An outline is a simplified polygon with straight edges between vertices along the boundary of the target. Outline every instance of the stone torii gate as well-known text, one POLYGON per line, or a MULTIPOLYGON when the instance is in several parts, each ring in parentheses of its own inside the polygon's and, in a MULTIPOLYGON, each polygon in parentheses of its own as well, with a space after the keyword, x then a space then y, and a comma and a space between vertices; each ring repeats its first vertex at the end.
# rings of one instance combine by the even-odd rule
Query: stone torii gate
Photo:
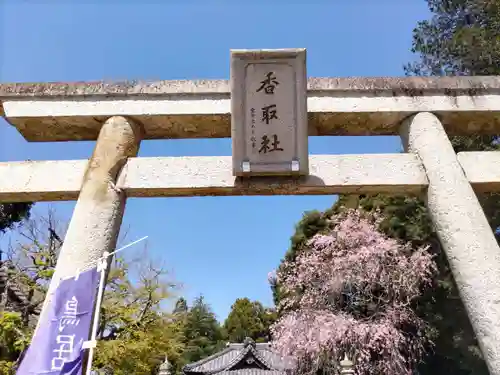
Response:
MULTIPOLYGON (((102 82, 0 84, 0 114, 30 142, 97 140, 90 160, 0 162, 0 202, 77 200, 47 299, 61 280, 92 267, 103 252, 112 250, 115 246, 127 197, 164 197, 254 195, 296 195, 384 193, 425 195, 431 217, 448 259, 491 374, 500 375, 500 250, 474 192, 500 192, 500 152, 463 152, 456 155, 447 135, 500 134, 500 77, 384 78, 309 78, 306 89, 305 70, 298 66, 296 97, 307 100, 307 117, 303 118, 309 136, 369 135, 401 135, 407 153, 395 154, 325 155, 308 156, 299 145, 298 174, 281 176, 242 176, 240 165, 234 165, 231 157, 137 157, 140 142, 145 139, 220 138, 234 136, 235 107, 238 78, 232 77, 231 81, 217 80, 106 83, 102 82)), ((299 123, 300 112, 295 120, 299 123)))

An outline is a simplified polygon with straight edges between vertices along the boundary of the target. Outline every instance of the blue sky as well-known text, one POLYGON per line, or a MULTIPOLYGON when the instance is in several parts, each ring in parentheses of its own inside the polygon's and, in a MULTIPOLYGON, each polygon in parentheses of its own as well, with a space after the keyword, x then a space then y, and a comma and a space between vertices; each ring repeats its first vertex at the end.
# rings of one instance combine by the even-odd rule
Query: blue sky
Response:
MULTIPOLYGON (((257 1, 126 1, 36 1, 4 0, 0 6, 0 82, 113 80, 134 79, 168 79, 229 78, 229 50, 247 48, 308 48, 308 76, 402 76, 402 65, 411 60, 411 33, 417 22, 429 16, 425 0, 283 1, 279 0, 257 1)), ((239 297, 250 297, 270 306, 272 299, 267 280, 267 273, 275 268, 287 249, 295 224, 307 210, 328 208, 334 201, 335 196, 216 197, 128 199, 124 227, 129 227, 129 240, 149 235, 149 253, 156 261, 165 263, 176 280, 184 284, 182 292, 189 300, 202 292, 221 320, 226 317, 232 303, 239 297)), ((4 121, 0 119, 0 161, 78 159, 91 157, 93 142, 44 143, 28 143, 4 121)), ((398 152, 401 145, 396 137, 310 137, 309 145, 310 154, 342 154, 398 152)), ((230 139, 146 141, 141 144, 140 156, 166 156, 231 155, 230 139)), ((70 217, 74 202, 50 203, 64 220, 70 217)), ((50 204, 39 203, 35 211, 43 213, 50 204)))

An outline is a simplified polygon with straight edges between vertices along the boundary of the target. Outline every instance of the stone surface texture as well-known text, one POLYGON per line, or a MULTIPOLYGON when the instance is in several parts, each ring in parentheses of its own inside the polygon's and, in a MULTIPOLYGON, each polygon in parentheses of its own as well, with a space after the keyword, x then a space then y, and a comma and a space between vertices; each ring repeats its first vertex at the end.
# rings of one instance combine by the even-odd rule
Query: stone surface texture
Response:
POLYGON ((457 157, 467 178, 476 192, 500 192, 500 152, 489 151, 491 152, 461 152, 457 154, 457 157))
POLYGON ((405 121, 402 128, 402 137, 408 151, 417 155, 424 165, 429 181, 427 192, 427 203, 432 221, 447 256, 462 299, 467 309, 469 317, 477 336, 478 341, 491 374, 500 375, 500 249, 476 196, 463 171, 446 133, 438 118, 430 113, 419 113, 405 121))
MULTIPOLYGON (((216 93, 229 95, 230 89, 229 80, 189 80, 139 81, 108 82, 104 81, 84 82, 22 83, 8 83, 0 84, 0 97, 4 98, 9 97, 30 97, 101 96, 159 95, 170 94, 207 94, 216 93)), ((308 91, 315 91, 358 92, 372 94, 388 92, 397 94, 401 93, 411 96, 418 96, 430 92, 441 92, 448 91, 450 95, 463 94, 471 96, 500 90, 500 76, 475 76, 473 77, 360 77, 340 78, 320 77, 308 79, 308 91)))
MULTIPOLYGON (((128 197, 195 196, 267 195, 303 195, 378 192, 420 194, 426 189, 427 181, 424 170, 419 160, 414 155, 398 154, 367 154, 365 155, 311 155, 310 160, 310 175, 298 178, 292 177, 254 177, 250 179, 234 177, 231 170, 232 157, 151 157, 129 158, 119 175, 116 184, 117 188, 124 191, 128 197)), ((76 200, 86 168, 87 160, 69 160, 67 161, 36 161, 0 163, 0 202, 76 200)))
MULTIPOLYGON (((2 115, 30 141, 96 140, 102 123, 109 117, 116 115, 129 116, 145 127, 145 139, 174 138, 218 138, 231 136, 231 106, 229 81, 224 80, 200 80, 194 81, 121 82, 34 83, 0 84, 0 104, 2 115)), ((309 78, 307 99, 309 135, 397 135, 402 120, 418 112, 430 111, 438 115, 448 134, 500 133, 500 77, 405 77, 401 78, 309 78)))
MULTIPOLYGON (((97 261, 105 251, 112 252, 115 248, 125 206, 126 194, 114 185, 122 168, 126 164, 127 158, 137 155, 143 132, 141 127, 128 119, 121 117, 112 117, 106 121, 101 130, 92 156, 88 162, 83 177, 79 196, 59 255, 55 272, 52 278, 42 311, 41 316, 47 313, 48 306, 59 283, 63 279, 74 277, 77 273, 85 271, 97 265, 97 261)), ((52 179, 48 174, 47 179, 52 179)))
MULTIPOLYGON (((116 185, 130 197, 170 197, 195 195, 199 196, 264 195, 277 194, 282 195, 297 194, 301 195, 381 192, 415 194, 423 193, 428 183, 423 166, 418 158, 412 154, 366 154, 362 155, 310 155, 310 176, 299 178, 277 178, 267 177, 247 179, 234 177, 231 172, 231 157, 153 157, 129 158, 119 175, 116 185)), ((61 161, 35 161, 0 163, 0 202, 77 200, 87 164, 87 160, 63 160, 61 161)), ((458 160, 474 190, 482 192, 500 192, 499 152, 464 152, 458 154, 458 160)))

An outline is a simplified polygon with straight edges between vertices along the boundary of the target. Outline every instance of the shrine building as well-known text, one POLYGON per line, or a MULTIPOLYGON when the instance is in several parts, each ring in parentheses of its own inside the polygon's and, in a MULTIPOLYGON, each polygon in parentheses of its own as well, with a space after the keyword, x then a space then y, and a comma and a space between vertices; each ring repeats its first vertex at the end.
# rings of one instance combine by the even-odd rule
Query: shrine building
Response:
POLYGON ((284 375, 293 369, 293 361, 289 358, 284 358, 272 350, 269 343, 255 343, 252 339, 248 338, 241 344, 237 344, 231 343, 223 350, 213 355, 194 363, 184 366, 183 371, 183 375, 213 375, 217 374, 224 375, 284 375))

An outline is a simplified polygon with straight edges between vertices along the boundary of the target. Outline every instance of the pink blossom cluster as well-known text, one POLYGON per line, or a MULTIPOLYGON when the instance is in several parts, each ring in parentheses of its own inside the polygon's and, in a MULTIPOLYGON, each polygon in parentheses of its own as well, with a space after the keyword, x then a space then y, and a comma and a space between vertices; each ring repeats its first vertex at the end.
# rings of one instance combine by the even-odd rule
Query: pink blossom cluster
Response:
POLYGON ((377 229, 380 219, 377 215, 354 210, 350 210, 332 217, 330 232, 314 236, 293 262, 286 263, 276 272, 276 279, 284 296, 279 307, 284 313, 272 328, 275 348, 283 355, 295 357, 302 373, 315 373, 320 368, 334 374, 338 372, 338 360, 345 352, 354 358, 357 375, 379 374, 390 375, 410 374, 422 356, 427 342, 424 322, 415 315, 411 307, 412 301, 421 294, 423 288, 430 285, 437 267, 426 248, 412 249, 410 244, 404 244, 388 237, 377 229))

